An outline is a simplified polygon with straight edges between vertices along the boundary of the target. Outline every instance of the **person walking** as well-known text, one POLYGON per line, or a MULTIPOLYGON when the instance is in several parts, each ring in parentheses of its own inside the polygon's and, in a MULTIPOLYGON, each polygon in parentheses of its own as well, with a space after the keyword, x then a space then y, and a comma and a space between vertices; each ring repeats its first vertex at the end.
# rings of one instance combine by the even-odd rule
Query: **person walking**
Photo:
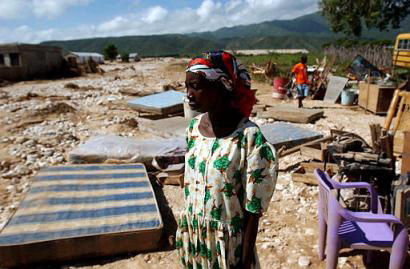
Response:
POLYGON ((186 132, 187 142, 187 152, 185 158, 184 191, 185 209, 178 218, 178 227, 176 237, 176 247, 182 266, 191 269, 241 269, 260 268, 255 246, 258 229, 259 218, 268 208, 276 183, 278 162, 275 150, 267 141, 258 126, 248 118, 256 101, 255 94, 250 87, 250 78, 246 69, 238 63, 233 55, 223 51, 205 52, 204 56, 195 58, 190 61, 186 70, 187 97, 192 108, 203 113, 193 118, 186 132))
POLYGON ((300 63, 296 64, 293 68, 292 71, 292 75, 294 74, 296 77, 296 85, 298 104, 298 108, 304 107, 303 106, 303 99, 309 95, 309 85, 308 87, 309 82, 307 72, 307 56, 303 55, 300 60, 300 63))

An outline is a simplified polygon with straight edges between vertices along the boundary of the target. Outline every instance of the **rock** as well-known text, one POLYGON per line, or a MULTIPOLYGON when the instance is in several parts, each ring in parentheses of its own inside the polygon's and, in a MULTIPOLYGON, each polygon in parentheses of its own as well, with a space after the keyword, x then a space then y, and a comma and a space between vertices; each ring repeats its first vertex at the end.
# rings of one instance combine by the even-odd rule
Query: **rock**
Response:
POLYGON ((298 260, 298 264, 301 268, 305 268, 309 267, 310 263, 311 265, 311 261, 309 257, 305 256, 301 256, 301 258, 300 256, 298 260))
POLYGON ((151 259, 151 256, 152 255, 148 254, 144 256, 144 261, 148 263, 151 259))
POLYGON ((305 235, 312 236, 315 234, 314 229, 310 228, 307 228, 305 231, 305 235))

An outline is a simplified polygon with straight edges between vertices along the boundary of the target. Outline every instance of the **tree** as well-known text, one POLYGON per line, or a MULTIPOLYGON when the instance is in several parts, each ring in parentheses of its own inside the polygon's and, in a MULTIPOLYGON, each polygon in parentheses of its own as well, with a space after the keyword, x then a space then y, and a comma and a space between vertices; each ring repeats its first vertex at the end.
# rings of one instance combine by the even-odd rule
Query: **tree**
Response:
POLYGON ((342 32, 348 35, 361 36, 363 24, 368 28, 377 28, 382 31, 391 28, 396 29, 400 27, 400 24, 410 12, 410 0, 320 0, 319 5, 322 13, 329 21, 332 31, 337 32, 342 32))
POLYGON ((121 58, 122 62, 129 62, 129 53, 125 52, 124 52, 122 53, 121 54, 121 58))
POLYGON ((105 58, 112 61, 115 60, 117 55, 118 55, 118 51, 117 47, 113 44, 108 44, 104 49, 104 54, 105 58))

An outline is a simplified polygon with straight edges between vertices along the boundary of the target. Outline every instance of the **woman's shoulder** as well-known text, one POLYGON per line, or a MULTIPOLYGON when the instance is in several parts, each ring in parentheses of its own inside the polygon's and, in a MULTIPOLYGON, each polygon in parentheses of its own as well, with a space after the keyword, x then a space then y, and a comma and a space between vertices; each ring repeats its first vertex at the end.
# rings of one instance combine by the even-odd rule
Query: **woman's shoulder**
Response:
POLYGON ((242 131, 245 135, 249 136, 250 135, 254 135, 260 132, 260 128, 256 123, 252 121, 248 118, 246 118, 240 126, 239 129, 239 131, 242 131))
POLYGON ((198 115, 191 119, 191 120, 188 126, 187 130, 190 134, 191 133, 196 129, 197 129, 201 118, 203 114, 200 114, 198 115))

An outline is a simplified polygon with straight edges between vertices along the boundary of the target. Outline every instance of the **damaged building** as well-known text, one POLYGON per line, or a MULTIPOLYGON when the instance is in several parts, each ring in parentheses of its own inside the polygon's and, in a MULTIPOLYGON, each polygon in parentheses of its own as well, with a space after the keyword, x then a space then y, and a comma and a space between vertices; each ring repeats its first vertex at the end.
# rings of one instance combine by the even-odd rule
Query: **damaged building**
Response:
POLYGON ((38 78, 52 77, 59 74, 63 67, 63 60, 62 49, 58 47, 50 46, 27 44, 14 43, 12 44, 0 44, 0 79, 4 80, 13 81, 28 80, 38 78))

